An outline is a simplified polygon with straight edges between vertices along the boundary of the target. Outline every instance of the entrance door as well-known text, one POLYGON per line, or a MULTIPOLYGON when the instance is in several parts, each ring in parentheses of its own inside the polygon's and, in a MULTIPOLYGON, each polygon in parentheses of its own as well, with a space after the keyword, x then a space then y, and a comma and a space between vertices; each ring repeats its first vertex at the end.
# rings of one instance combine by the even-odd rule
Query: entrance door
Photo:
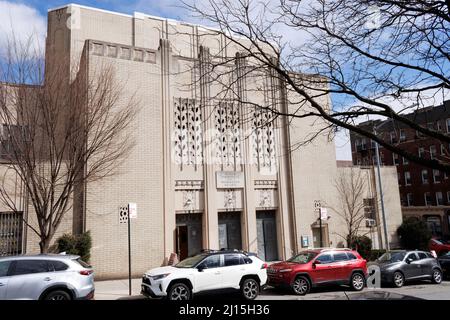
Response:
POLYGON ((220 224, 219 227, 219 249, 226 248, 228 248, 228 237, 227 228, 227 224, 220 224))
POLYGON ((178 254, 180 261, 190 256, 197 254, 201 251, 202 247, 202 223, 200 214, 177 214, 176 219, 177 226, 176 229, 176 253, 178 254))
POLYGON ((242 249, 241 224, 241 212, 227 212, 225 213, 219 213, 218 219, 219 233, 219 241, 220 249, 224 248, 231 249, 242 249))
POLYGON ((188 247, 188 226, 178 226, 177 229, 177 236, 176 234, 177 242, 177 253, 179 257, 180 262, 181 261, 185 259, 189 256, 188 247))
POLYGON ((265 212, 257 212, 257 233, 258 255, 260 258, 266 261, 273 261, 278 260, 277 230, 276 222, 275 211, 269 211, 265 212))
POLYGON ((313 242, 314 248, 326 247, 330 246, 328 244, 328 229, 326 225, 323 225, 322 228, 322 245, 320 242, 321 233, 320 232, 320 227, 314 227, 312 228, 313 236, 313 242))

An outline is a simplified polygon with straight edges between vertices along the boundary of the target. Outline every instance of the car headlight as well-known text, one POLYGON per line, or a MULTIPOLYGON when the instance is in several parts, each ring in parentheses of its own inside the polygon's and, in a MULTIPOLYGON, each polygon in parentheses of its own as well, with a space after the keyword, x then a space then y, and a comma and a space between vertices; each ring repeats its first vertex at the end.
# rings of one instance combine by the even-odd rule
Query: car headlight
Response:
POLYGON ((171 274, 169 273, 165 274, 163 274, 154 276, 150 276, 151 279, 154 280, 159 280, 165 278, 169 275, 171 274))
POLYGON ((290 272, 293 270, 291 269, 282 269, 278 271, 282 273, 286 272, 290 272))

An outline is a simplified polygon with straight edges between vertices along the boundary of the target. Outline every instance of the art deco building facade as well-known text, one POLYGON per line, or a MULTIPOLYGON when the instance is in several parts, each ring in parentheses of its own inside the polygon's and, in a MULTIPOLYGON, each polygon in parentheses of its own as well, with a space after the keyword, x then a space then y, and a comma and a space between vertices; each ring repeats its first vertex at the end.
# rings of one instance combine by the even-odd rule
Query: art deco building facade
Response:
MULTIPOLYGON (((147 269, 167 262, 168 257, 175 251, 182 258, 205 249, 234 248, 252 251, 269 261, 284 259, 304 248, 319 246, 320 231, 316 206, 329 207, 329 218, 322 223, 323 246, 343 246, 344 222, 330 209, 338 205, 338 197, 333 182, 338 173, 334 143, 323 136, 304 146, 293 148, 300 143, 321 123, 311 118, 290 119, 277 117, 263 108, 244 107, 209 81, 215 73, 229 73, 232 78, 245 73, 245 61, 239 58, 239 49, 218 32, 197 26, 136 13, 131 16, 74 5, 48 11, 47 69, 64 60, 71 66, 80 65, 80 71, 89 78, 103 65, 113 65, 120 82, 124 84, 126 95, 136 95, 140 103, 139 113, 127 134, 135 136, 135 146, 119 169, 118 175, 88 185, 75 196, 78 200, 63 222, 58 234, 90 230, 93 238, 92 262, 99 278, 122 277, 128 273, 127 228, 119 219, 119 211, 129 203, 137 203, 137 219, 131 220, 133 274, 139 276, 147 269), (236 57, 231 71, 208 69, 211 60, 218 61, 227 57, 236 57)), ((270 72, 253 77, 240 76, 233 88, 261 107, 270 102, 279 110, 287 111, 295 106, 287 105, 284 91, 270 72)), ((385 184, 395 186, 384 198, 391 212, 388 220, 390 242, 396 243, 395 231, 401 220, 396 174, 394 168, 384 168, 385 184)), ((376 198, 375 181, 367 171, 367 198, 376 198)), ((30 233, 26 241, 26 252, 37 251, 37 239, 30 233)), ((383 243, 381 228, 366 230, 373 233, 375 246, 383 243)), ((330 105, 328 97, 322 97, 321 103, 330 105)))

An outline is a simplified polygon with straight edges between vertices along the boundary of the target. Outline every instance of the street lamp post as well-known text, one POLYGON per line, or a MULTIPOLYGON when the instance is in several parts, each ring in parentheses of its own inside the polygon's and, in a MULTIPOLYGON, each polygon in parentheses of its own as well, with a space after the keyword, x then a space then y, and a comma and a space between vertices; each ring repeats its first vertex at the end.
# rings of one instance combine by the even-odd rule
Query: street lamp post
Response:
MULTIPOLYGON (((382 214, 384 235, 386 244, 385 248, 388 253, 390 250, 390 246, 388 236, 386 217, 385 211, 384 200, 381 175, 380 169, 380 165, 379 146, 378 144, 375 140, 375 147, 377 166, 377 171, 379 186, 380 197, 381 203, 382 214)), ((373 131, 375 136, 377 135, 376 130, 374 127, 373 131)))

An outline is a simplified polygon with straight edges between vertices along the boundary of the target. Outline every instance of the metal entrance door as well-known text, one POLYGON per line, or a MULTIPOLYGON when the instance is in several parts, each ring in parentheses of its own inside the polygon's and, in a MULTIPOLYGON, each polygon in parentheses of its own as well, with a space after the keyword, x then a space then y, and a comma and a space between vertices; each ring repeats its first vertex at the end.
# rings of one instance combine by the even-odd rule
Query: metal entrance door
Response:
POLYGON ((22 254, 22 247, 23 225, 23 213, 19 212, 18 213, 10 212, 0 212, 0 256, 6 256, 17 255, 22 254))
POLYGON ((202 218, 201 214, 177 214, 176 219, 177 228, 176 229, 176 253, 178 254, 180 261, 188 257, 196 254, 200 252, 202 248, 202 218))
POLYGON ((219 227, 219 249, 226 248, 228 248, 228 237, 227 228, 227 224, 220 224, 219 227))
POLYGON ((260 258, 266 261, 275 261, 279 259, 278 254, 277 233, 276 216, 275 211, 268 211, 264 212, 257 212, 257 233, 258 255, 260 258))
POLYGON ((229 249, 242 249, 241 223, 241 212, 228 212, 226 213, 219 213, 218 223, 219 227, 219 243, 220 249, 224 248, 229 249))

